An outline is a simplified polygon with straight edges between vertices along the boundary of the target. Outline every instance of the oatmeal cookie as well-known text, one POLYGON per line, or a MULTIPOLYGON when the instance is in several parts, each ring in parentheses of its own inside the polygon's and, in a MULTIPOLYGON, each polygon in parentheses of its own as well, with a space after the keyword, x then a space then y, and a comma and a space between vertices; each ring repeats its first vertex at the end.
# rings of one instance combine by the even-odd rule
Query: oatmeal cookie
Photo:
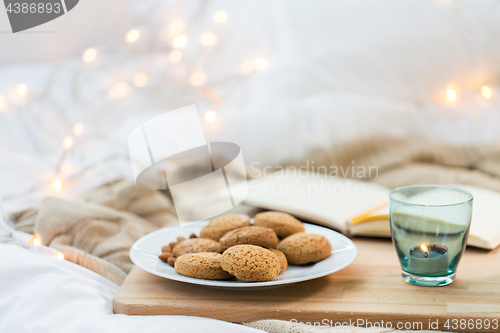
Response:
POLYGON ((219 216, 210 220, 209 224, 201 230, 200 237, 204 238, 208 238, 217 241, 228 232, 234 229, 247 226, 250 226, 250 219, 247 215, 241 214, 228 214, 219 216))
POLYGON ((280 264, 276 255, 272 252, 259 246, 249 245, 237 245, 228 249, 222 254, 221 263, 222 269, 242 280, 250 282, 270 281, 280 274, 280 264))
POLYGON ((176 272, 182 275, 195 278, 213 280, 224 280, 232 278, 233 276, 221 268, 220 260, 222 255, 218 253, 209 252, 205 253, 190 253, 182 255, 176 259, 174 266, 176 272))
POLYGON ((247 244, 259 246, 266 248, 275 248, 278 243, 278 238, 276 234, 272 229, 263 227, 253 226, 244 227, 232 230, 227 233, 219 240, 222 250, 223 251, 232 246, 236 245, 247 244))
POLYGON ((187 253, 212 252, 217 252, 215 253, 221 252, 221 247, 219 243, 211 239, 203 238, 192 238, 194 239, 189 239, 179 242, 172 250, 173 256, 178 257, 187 253))
POLYGON ((330 256, 332 249, 330 242, 323 236, 315 234, 310 234, 302 232, 294 234, 286 238, 279 243, 276 249, 283 252, 285 255, 289 264, 298 265, 316 262, 320 261, 330 256))
POLYGON ((271 212, 266 212, 260 213, 254 216, 254 226, 260 226, 265 227, 273 229, 276 233, 278 237, 284 238, 296 233, 303 232, 305 231, 303 224, 292 216, 286 213, 270 211, 271 212))

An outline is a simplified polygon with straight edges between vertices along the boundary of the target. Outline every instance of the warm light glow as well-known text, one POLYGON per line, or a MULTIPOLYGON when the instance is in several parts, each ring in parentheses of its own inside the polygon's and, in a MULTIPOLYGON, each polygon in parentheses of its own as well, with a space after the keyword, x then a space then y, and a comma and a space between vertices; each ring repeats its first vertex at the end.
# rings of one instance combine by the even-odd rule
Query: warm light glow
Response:
POLYGON ((133 82, 136 87, 144 87, 148 82, 148 76, 144 73, 140 73, 135 75, 133 82))
POLYGON ((109 92, 111 97, 112 98, 116 100, 121 99, 127 96, 130 91, 130 86, 125 82, 120 82, 115 84, 111 87, 109 92))
POLYGON ((185 22, 181 19, 173 19, 168 25, 168 26, 167 30, 170 36, 174 36, 179 34, 182 33, 185 27, 185 22))
POLYGON ((53 184, 53 188, 56 190, 60 190, 62 187, 62 183, 61 179, 56 179, 53 184))
POLYGON ((69 136, 64 139, 64 144, 66 148, 70 148, 72 146, 73 142, 73 140, 71 136, 69 136))
POLYGON ((488 99, 491 98, 492 92, 490 88, 486 86, 483 86, 482 89, 482 95, 486 98, 488 99))
POLYGON ((181 51, 177 50, 174 50, 169 53, 169 58, 170 62, 175 63, 176 63, 182 60, 182 56, 183 56, 181 51))
POLYGON ((182 48, 186 46, 188 41, 186 36, 184 35, 178 35, 173 39, 172 43, 173 47, 178 48, 182 48))
POLYGON ((428 250, 427 246, 424 244, 422 244, 421 247, 422 251, 427 252, 428 250))
POLYGON ((216 89, 212 87, 207 87, 203 89, 203 92, 206 98, 212 100, 219 98, 218 97, 218 93, 216 89))
POLYGON ((205 120, 209 123, 213 123, 216 119, 217 117, 215 113, 216 112, 211 111, 207 111, 204 116, 205 120))
POLYGON ((218 40, 218 36, 211 32, 204 32, 200 37, 200 41, 203 46, 210 47, 216 44, 218 40))
POLYGON ((65 163, 61 165, 61 171, 65 173, 69 173, 73 171, 74 169, 74 165, 70 163, 65 163))
POLYGON ((24 84, 18 84, 16 87, 16 91, 19 96, 24 96, 26 94, 27 90, 27 86, 24 84))
POLYGON ((8 110, 8 106, 6 101, 5 96, 1 95, 0 96, 0 112, 6 112, 8 110))
POLYGON ((131 29, 133 30, 128 31, 126 35, 126 39, 127 43, 133 43, 137 41, 139 39, 140 35, 139 31, 135 29, 131 29))
POLYGON ((227 12, 223 10, 220 10, 216 12, 213 19, 214 19, 214 22, 218 24, 222 24, 226 22, 228 18, 228 14, 227 12))
POLYGON ((446 97, 447 97, 449 101, 453 102, 456 101, 457 97, 457 93, 456 91, 452 89, 448 89, 446 93, 446 97))
POLYGON ((40 236, 35 234, 30 240, 29 243, 33 245, 37 246, 41 245, 41 240, 40 236))
POLYGON ((196 71, 190 74, 189 80, 190 84, 194 85, 195 86, 199 86, 203 85, 206 81, 206 74, 202 71, 196 71))
POLYGON ((64 260, 65 258, 64 254, 61 252, 57 252, 56 257, 56 258, 60 260, 64 260))
POLYGON ((80 136, 83 132, 83 130, 84 128, 82 123, 79 123, 75 124, 73 128, 73 132, 76 136, 80 136))
POLYGON ((256 70, 259 71, 265 71, 268 67, 268 63, 267 59, 266 59, 262 57, 259 57, 254 59, 254 65, 256 70))
POLYGON ((243 63, 240 69, 243 74, 248 74, 252 72, 255 68, 254 63, 253 61, 247 61, 243 63))
POLYGON ((94 48, 89 48, 85 50, 82 55, 82 59, 85 63, 89 63, 95 60, 97 53, 96 49, 94 48))

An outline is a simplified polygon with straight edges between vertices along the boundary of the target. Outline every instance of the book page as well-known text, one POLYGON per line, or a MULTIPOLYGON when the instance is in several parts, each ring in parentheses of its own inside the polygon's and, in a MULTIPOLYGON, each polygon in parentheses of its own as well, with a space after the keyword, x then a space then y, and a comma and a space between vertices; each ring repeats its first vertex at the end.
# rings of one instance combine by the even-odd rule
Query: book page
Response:
POLYGON ((490 190, 469 185, 452 185, 454 186, 462 188, 472 193, 474 197, 473 202, 473 208, 471 225, 470 230, 469 243, 479 246, 481 245, 474 243, 474 238, 487 242, 489 248, 496 248, 500 243, 500 193, 490 190))
POLYGON ((284 211, 301 218, 307 219, 344 232, 347 228, 347 221, 352 217, 387 203, 390 190, 382 186, 357 180, 326 176, 321 174, 302 172, 303 173, 282 175, 276 174, 270 177, 263 177, 249 182, 249 193, 245 201, 249 204, 268 209, 284 211))
MULTIPOLYGON (((462 188, 470 192, 474 195, 471 224, 468 244, 474 246, 483 248, 492 249, 500 245, 500 193, 490 190, 468 185, 454 184, 449 185, 462 188)), ((362 235, 390 236, 389 221, 389 206, 378 209, 373 209, 351 218, 351 224, 350 229, 353 234, 362 235), (385 220, 386 228, 382 228, 385 220)))

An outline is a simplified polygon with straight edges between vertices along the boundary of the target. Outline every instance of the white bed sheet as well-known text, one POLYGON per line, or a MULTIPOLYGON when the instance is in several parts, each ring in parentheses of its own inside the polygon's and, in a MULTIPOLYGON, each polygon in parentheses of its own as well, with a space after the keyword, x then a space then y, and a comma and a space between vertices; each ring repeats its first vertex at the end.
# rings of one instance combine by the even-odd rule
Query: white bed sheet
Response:
POLYGON ((75 264, 48 256, 32 253, 15 245, 0 244, 0 276, 2 277, 0 285, 0 332, 63 332, 121 333, 126 332, 181 332, 218 333, 223 332, 248 333, 261 331, 243 326, 206 318, 177 316, 131 316, 112 314, 112 299, 119 287, 93 272, 75 264))

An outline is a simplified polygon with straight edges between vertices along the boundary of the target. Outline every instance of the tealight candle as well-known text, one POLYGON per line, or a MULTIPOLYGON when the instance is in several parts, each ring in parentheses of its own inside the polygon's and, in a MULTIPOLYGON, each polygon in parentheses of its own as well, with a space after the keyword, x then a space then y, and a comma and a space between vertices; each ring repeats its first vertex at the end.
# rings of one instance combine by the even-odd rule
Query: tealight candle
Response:
POLYGON ((401 274, 406 282, 420 286, 436 287, 448 285, 454 281, 458 265, 465 249, 471 220, 473 195, 469 192, 455 187, 436 185, 413 185, 394 189, 390 195, 390 220, 392 237, 401 266, 401 274))
POLYGON ((413 274, 427 276, 433 274, 446 275, 449 265, 448 254, 448 250, 447 246, 423 244, 422 245, 414 247, 409 251, 408 262, 408 271, 412 272, 413 274))

